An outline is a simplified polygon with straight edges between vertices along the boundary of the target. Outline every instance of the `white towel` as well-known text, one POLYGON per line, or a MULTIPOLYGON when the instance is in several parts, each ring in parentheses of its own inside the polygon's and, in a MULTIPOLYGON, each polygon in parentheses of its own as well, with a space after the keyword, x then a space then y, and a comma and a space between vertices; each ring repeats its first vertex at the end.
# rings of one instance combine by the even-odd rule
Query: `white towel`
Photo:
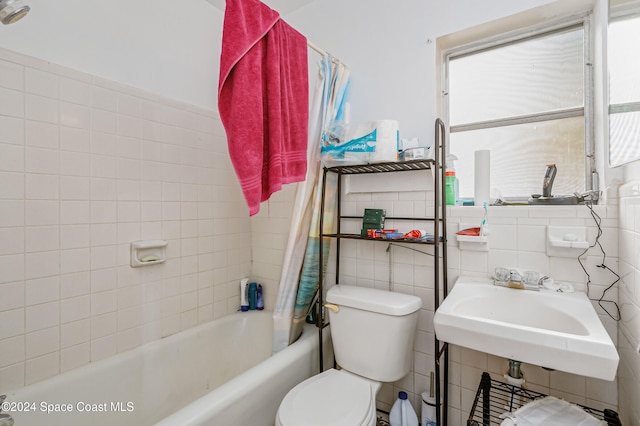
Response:
POLYGON ((523 406, 513 413, 507 413, 503 415, 507 417, 501 424, 501 426, 537 426, 541 425, 548 426, 601 426, 607 424, 595 418, 578 406, 552 396, 548 396, 531 402, 523 406))

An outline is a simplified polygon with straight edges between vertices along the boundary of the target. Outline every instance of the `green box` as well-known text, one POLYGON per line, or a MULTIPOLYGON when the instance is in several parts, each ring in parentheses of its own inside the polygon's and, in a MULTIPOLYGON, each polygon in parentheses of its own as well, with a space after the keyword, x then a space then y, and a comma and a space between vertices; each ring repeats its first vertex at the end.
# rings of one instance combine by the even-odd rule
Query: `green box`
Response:
POLYGON ((386 213, 385 209, 365 209, 364 211, 362 228, 361 233, 361 237, 367 237, 367 229, 383 229, 386 213))
POLYGON ((363 222, 380 222, 381 220, 383 223, 387 212, 383 209, 365 209, 364 212, 363 218, 363 222))

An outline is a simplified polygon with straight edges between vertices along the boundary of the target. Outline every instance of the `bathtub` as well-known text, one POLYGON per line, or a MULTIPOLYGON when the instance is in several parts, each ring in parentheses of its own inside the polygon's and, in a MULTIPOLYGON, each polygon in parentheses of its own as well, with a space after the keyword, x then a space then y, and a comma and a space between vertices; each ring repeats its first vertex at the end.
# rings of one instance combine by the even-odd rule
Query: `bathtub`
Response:
MULTIPOLYGON (((318 371, 318 334, 315 326, 306 324, 299 341, 271 357, 273 325, 272 312, 256 312, 235 313, 106 359, 11 392, 0 388, 0 393, 7 393, 7 399, 3 407, 14 418, 16 426, 67 425, 91 426, 114 425, 134 426, 159 425, 165 426, 206 425, 230 426, 239 425, 273 425, 280 401, 291 388, 318 371)), ((331 365, 332 350, 327 326, 324 337, 325 365, 331 365)))

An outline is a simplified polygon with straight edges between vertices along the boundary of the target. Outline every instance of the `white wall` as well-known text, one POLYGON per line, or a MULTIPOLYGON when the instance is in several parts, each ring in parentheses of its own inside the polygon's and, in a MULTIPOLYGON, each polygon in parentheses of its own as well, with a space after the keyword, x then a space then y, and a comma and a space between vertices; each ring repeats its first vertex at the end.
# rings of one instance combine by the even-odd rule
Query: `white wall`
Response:
POLYGON ((216 109, 219 61, 223 13, 204 0, 135 0, 88 1, 80 0, 28 0, 32 10, 27 17, 14 24, 0 27, 0 47, 15 51, 57 64, 211 110, 216 109))
POLYGON ((380 119, 398 119, 403 137, 419 136, 422 141, 433 141, 434 119, 440 115, 435 108, 438 98, 436 80, 436 38, 547 3, 552 0, 528 0, 524 1, 494 0, 479 2, 471 0, 440 1, 434 0, 406 0, 391 3, 381 0, 354 0, 346 2, 338 0, 324 0, 314 2, 303 8, 286 16, 287 21, 302 32, 312 41, 344 62, 352 71, 352 123, 359 123, 380 119))

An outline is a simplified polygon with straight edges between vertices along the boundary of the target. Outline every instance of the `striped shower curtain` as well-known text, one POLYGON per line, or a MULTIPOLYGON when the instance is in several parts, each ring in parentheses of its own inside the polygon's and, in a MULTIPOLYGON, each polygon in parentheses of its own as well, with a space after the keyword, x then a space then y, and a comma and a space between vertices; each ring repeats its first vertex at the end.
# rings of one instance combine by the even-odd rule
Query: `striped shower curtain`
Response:
MULTIPOLYGON (((349 77, 349 72, 345 65, 326 55, 319 63, 318 77, 310 108, 308 146, 307 157, 308 163, 306 179, 298 184, 288 241, 284 256, 278 295, 274 309, 274 324, 273 353, 283 349, 298 338, 302 330, 302 325, 309 310, 318 285, 318 273, 320 267, 326 268, 329 250, 328 240, 324 242, 322 267, 318 261, 319 233, 320 192, 322 181, 320 150, 324 132, 337 122, 344 122, 346 99, 349 77)), ((327 182, 327 189, 325 195, 325 211, 328 218, 333 216, 330 211, 335 208, 335 182, 327 182)), ((333 225, 331 220, 325 220, 323 232, 330 232, 333 225)))

